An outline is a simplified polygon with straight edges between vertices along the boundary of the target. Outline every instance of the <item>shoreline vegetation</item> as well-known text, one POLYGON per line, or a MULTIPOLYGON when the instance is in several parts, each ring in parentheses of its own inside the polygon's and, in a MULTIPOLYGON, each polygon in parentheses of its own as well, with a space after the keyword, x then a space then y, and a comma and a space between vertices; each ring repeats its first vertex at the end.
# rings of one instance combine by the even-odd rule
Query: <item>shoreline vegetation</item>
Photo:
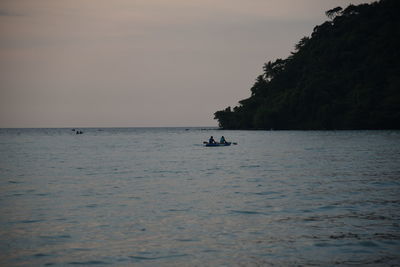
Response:
POLYGON ((251 89, 251 96, 240 101, 238 106, 226 108, 214 113, 214 119, 218 120, 220 129, 274 130, 348 130, 371 129, 400 129, 400 0, 382 0, 370 4, 350 5, 343 10, 340 6, 325 12, 329 20, 315 27, 310 37, 303 37, 295 46, 295 51, 285 59, 277 59, 264 64, 262 74, 258 76, 251 89))

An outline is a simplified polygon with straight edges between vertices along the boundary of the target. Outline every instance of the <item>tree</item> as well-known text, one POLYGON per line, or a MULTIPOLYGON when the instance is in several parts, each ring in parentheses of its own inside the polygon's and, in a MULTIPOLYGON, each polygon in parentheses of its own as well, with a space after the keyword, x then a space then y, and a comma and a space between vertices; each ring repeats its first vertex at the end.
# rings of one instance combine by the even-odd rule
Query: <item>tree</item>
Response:
POLYGON ((332 9, 325 12, 326 16, 332 20, 337 16, 338 16, 343 9, 339 6, 337 7, 332 9))
POLYGON ((259 75, 257 78, 255 83, 251 89, 251 94, 252 96, 256 96, 260 95, 265 91, 267 86, 267 82, 264 78, 263 75, 259 75))
POLYGON ((263 68, 264 72, 264 76, 267 81, 269 81, 271 80, 284 70, 286 62, 284 61, 286 60, 278 59, 274 62, 272 62, 270 61, 265 64, 264 64, 263 68))
POLYGON ((263 65, 263 74, 259 75, 251 89, 251 96, 240 101, 238 106, 215 112, 215 117, 219 122, 220 127, 226 129, 371 129, 400 129, 400 55, 398 47, 400 47, 400 19, 398 15, 400 8, 400 0, 382 0, 371 4, 351 5, 344 10, 339 7, 326 11, 327 16, 332 19, 314 28, 311 37, 303 37, 295 46, 295 50, 288 58, 269 61, 263 65))
POLYGON ((295 46, 295 50, 298 51, 307 44, 307 43, 310 39, 310 38, 306 36, 302 38, 295 46))

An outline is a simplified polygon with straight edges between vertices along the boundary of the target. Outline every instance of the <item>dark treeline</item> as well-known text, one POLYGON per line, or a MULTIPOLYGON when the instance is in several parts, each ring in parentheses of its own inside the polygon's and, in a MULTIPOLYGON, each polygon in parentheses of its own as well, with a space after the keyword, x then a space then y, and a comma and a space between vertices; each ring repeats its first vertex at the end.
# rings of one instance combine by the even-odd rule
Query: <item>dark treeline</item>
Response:
POLYGON ((315 27, 311 37, 304 37, 295 46, 295 50, 288 58, 267 62, 263 67, 263 74, 258 76, 252 88, 250 97, 240 101, 238 106, 215 112, 215 117, 219 122, 219 126, 224 129, 400 129, 400 0, 382 0, 371 4, 351 5, 344 9, 338 7, 325 12, 329 20, 315 27))

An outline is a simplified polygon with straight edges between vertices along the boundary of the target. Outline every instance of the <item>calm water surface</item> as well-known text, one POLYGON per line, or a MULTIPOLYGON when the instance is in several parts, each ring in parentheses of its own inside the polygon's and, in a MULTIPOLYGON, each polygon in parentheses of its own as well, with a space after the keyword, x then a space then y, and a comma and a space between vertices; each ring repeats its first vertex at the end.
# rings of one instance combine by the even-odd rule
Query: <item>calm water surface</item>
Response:
POLYGON ((400 131, 227 131, 175 128, 111 128, 107 129, 82 129, 85 134, 77 135, 70 129, 0 129, 0 266, 72 265, 159 266, 221 266, 316 265, 331 266, 344 265, 377 266, 400 265, 400 131), (221 135, 239 144, 231 147, 207 148, 201 145, 211 134, 218 139, 221 135))

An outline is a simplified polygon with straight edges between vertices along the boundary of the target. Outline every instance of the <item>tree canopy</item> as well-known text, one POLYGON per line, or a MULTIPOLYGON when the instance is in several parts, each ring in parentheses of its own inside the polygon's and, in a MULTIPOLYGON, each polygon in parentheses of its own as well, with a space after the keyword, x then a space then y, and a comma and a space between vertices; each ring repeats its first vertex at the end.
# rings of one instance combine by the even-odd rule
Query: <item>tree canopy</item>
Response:
POLYGON ((400 129, 400 0, 382 0, 371 4, 351 5, 344 9, 337 7, 326 12, 329 20, 315 27, 310 37, 304 37, 294 46, 295 50, 288 58, 269 61, 263 65, 263 73, 257 76, 249 98, 239 101, 239 105, 233 108, 229 107, 213 113, 222 129, 400 129))

